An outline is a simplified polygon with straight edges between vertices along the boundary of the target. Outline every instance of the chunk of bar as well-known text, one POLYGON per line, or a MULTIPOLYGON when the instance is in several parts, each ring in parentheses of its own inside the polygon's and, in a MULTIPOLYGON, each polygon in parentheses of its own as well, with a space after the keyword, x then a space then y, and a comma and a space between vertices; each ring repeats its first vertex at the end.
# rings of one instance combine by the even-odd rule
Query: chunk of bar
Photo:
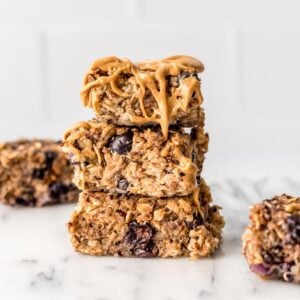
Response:
POLYGON ((185 133, 182 129, 175 126, 170 127, 169 136, 165 141, 159 126, 145 127, 119 127, 111 124, 101 123, 94 119, 88 122, 78 122, 65 133, 62 149, 69 155, 71 163, 75 166, 74 182, 81 190, 104 191, 111 193, 129 193, 155 197, 160 197, 191 194, 197 187, 196 178, 201 169, 204 158, 204 154, 207 150, 208 138, 201 127, 193 128, 191 134, 185 133))
POLYGON ((92 255, 109 255, 131 257, 168 257, 187 256, 193 258, 205 257, 210 255, 220 246, 221 232, 225 222, 219 212, 219 206, 210 206, 211 197, 209 189, 201 180, 199 197, 188 196, 164 198, 148 198, 135 195, 128 196, 124 195, 110 195, 105 193, 85 191, 81 193, 78 206, 73 213, 68 226, 71 237, 71 241, 76 251, 92 255))
POLYGON ((275 278, 290 282, 295 282, 300 283, 300 198, 284 195, 265 200, 261 203, 253 206, 250 213, 250 224, 247 228, 243 236, 243 251, 252 271, 264 278, 275 278))
POLYGON ((85 106, 93 108, 97 115, 100 121, 108 121, 118 125, 127 126, 132 126, 150 124, 159 124, 165 137, 167 137, 169 124, 178 124, 184 127, 191 127, 203 124, 203 113, 200 106, 203 100, 200 89, 200 80, 197 74, 204 70, 203 64, 195 58, 188 56, 181 56, 179 55, 156 61, 149 61, 135 64, 127 59, 123 59, 116 57, 108 57, 97 60, 93 63, 84 78, 84 84, 81 94, 82 101, 85 106))
POLYGON ((18 140, 18 141, 0 144, 0 203, 11 205, 36 206, 41 206, 65 202, 73 202, 77 201, 79 192, 72 182, 73 169, 70 165, 66 156, 61 150, 58 143, 50 140, 18 140))

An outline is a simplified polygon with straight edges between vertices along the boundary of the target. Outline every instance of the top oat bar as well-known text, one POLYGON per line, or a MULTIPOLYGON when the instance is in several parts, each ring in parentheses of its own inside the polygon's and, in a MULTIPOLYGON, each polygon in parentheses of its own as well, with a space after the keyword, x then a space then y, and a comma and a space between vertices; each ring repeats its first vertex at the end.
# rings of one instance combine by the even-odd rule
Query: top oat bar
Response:
POLYGON ((148 61, 140 63, 133 63, 129 60, 116 57, 108 57, 97 60, 93 63, 84 78, 84 85, 81 91, 81 98, 84 106, 93 108, 99 121, 111 122, 117 125, 128 126, 134 126, 152 124, 159 124, 165 137, 167 137, 169 124, 177 124, 183 127, 191 127, 197 125, 203 125, 203 114, 200 106, 203 100, 200 88, 200 80, 197 74, 205 70, 202 62, 190 56, 182 56, 178 55, 155 61, 148 61))

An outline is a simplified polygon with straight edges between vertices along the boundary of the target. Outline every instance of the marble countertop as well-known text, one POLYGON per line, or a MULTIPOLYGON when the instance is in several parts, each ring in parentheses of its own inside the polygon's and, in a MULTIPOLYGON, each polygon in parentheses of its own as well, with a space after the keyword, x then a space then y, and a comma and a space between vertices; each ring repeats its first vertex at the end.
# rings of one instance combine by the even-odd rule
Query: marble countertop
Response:
POLYGON ((278 193, 300 194, 300 179, 284 178, 278 179, 262 178, 257 180, 245 179, 239 179, 207 180, 211 184, 215 202, 223 206, 223 213, 227 223, 224 232, 224 242, 222 247, 212 259, 205 259, 193 261, 186 259, 133 259, 85 256, 74 252, 71 247, 65 225, 74 205, 65 205, 38 209, 30 208, 20 208, 0 207, 0 299, 6 300, 15 299, 59 299, 68 300, 91 299, 96 300, 127 299, 160 300, 228 299, 232 300, 251 299, 286 299, 291 300, 300 298, 300 289, 299 285, 278 282, 262 281, 249 271, 245 261, 241 254, 241 244, 240 237, 247 222, 249 204, 278 193))

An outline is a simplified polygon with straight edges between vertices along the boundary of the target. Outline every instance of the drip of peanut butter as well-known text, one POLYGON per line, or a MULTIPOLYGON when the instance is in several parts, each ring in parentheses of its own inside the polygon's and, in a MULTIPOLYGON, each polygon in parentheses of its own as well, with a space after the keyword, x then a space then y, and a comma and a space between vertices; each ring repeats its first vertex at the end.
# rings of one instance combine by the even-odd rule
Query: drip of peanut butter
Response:
POLYGON ((99 112, 101 105, 100 100, 93 96, 93 88, 101 85, 105 85, 109 84, 113 92, 119 96, 125 98, 132 97, 117 87, 116 81, 121 73, 132 74, 139 89, 135 92, 139 102, 142 115, 141 117, 129 112, 129 117, 132 123, 136 124, 157 123, 161 126, 164 137, 167 138, 168 134, 168 129, 171 117, 176 116, 178 110, 187 111, 188 105, 194 95, 197 99, 200 105, 203 99, 200 89, 199 81, 193 77, 188 77, 182 80, 176 93, 170 93, 173 95, 168 95, 167 91, 168 79, 169 76, 177 76, 182 72, 202 72, 204 69, 202 62, 190 56, 178 55, 159 60, 153 61, 147 61, 135 64, 127 59, 122 59, 113 56, 104 58, 97 60, 91 65, 90 69, 84 78, 84 86, 81 92, 81 96, 83 104, 94 109, 96 113, 99 112), (153 108, 153 114, 148 116, 144 104, 146 89, 150 90, 157 104, 157 108, 153 108), (104 72, 106 76, 101 76, 93 81, 89 81, 90 76, 100 71, 104 72))
POLYGON ((174 155, 175 159, 179 162, 179 165, 178 165, 181 171, 182 172, 186 175, 187 181, 193 184, 194 186, 196 183, 196 176, 198 169, 196 165, 190 159, 183 155, 179 148, 177 147, 172 151, 174 151, 174 155))
POLYGON ((75 130, 83 128, 84 129, 90 129, 91 127, 91 125, 87 122, 81 121, 83 122, 78 122, 68 128, 65 132, 63 138, 64 142, 68 137, 69 136, 75 131, 75 130))
MULTIPOLYGON (((81 130, 95 128, 99 128, 99 123, 91 121, 92 122, 88 122, 82 121, 80 122, 78 122, 69 127, 65 132, 63 137, 63 141, 64 141, 77 130, 81 130)), ((102 136, 105 136, 109 134, 111 135, 114 133, 110 133, 115 131, 114 126, 110 125, 106 125, 103 129, 102 127, 102 136)))
POLYGON ((200 189, 198 186, 196 189, 195 187, 195 189, 192 196, 193 198, 193 200, 196 206, 198 211, 201 215, 201 216, 203 219, 204 221, 205 217, 201 208, 200 205, 199 199, 200 189))
MULTIPOLYGON (((179 148, 175 148, 174 150, 174 154, 175 158, 179 163, 179 167, 181 171, 181 172, 185 174, 184 179, 188 182, 196 186, 197 186, 196 176, 198 171, 197 167, 192 161, 182 154, 179 148)), ((196 187, 193 193, 193 200, 199 212, 201 213, 201 210, 199 200, 199 194, 200 190, 199 187, 196 187)))

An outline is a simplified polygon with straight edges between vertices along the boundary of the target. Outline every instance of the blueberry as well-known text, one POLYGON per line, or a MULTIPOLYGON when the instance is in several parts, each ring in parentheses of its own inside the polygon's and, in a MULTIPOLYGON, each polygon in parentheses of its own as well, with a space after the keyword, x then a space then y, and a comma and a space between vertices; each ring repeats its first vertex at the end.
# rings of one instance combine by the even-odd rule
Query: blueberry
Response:
POLYGON ((263 261, 268 264, 272 264, 273 263, 273 259, 272 254, 271 256, 268 252, 264 252, 262 253, 263 261))
POLYGON ((19 197, 17 198, 16 199, 16 204, 24 206, 31 206, 31 207, 36 205, 36 200, 35 198, 27 199, 26 199, 19 197))
POLYGON ((270 221, 272 216, 270 208, 268 206, 264 206, 263 210, 263 214, 264 218, 266 221, 270 221))
POLYGON ((293 229, 291 235, 292 238, 298 243, 300 243, 300 227, 297 227, 293 229))
POLYGON ((181 130, 180 126, 177 124, 171 124, 169 127, 169 131, 173 131, 178 132, 181 130))
POLYGON ((46 161, 50 162, 54 160, 57 156, 58 155, 57 152, 49 150, 47 152, 46 150, 44 154, 46 158, 46 161))
POLYGON ((300 243, 300 216, 298 215, 293 215, 288 217, 286 222, 288 227, 288 232, 289 230, 287 241, 293 244, 296 243, 300 243))
POLYGON ((50 151, 45 151, 44 156, 45 154, 45 163, 47 168, 50 169, 51 169, 53 162, 56 158, 58 154, 56 152, 52 151, 48 150, 50 151))
POLYGON ((250 269, 254 272, 261 276, 265 276, 269 275, 270 270, 268 266, 263 264, 254 264, 250 266, 250 269))
POLYGON ((53 198, 59 198, 61 194, 66 194, 69 190, 68 186, 58 182, 54 182, 50 187, 50 196, 53 198))
POLYGON ((204 224, 204 221, 202 217, 199 213, 195 213, 194 215, 193 213, 193 221, 189 222, 186 222, 187 228, 190 229, 195 229, 195 228, 204 224))
POLYGON ((152 239, 154 235, 154 230, 150 224, 138 224, 137 222, 133 221, 128 224, 129 228, 124 242, 128 243, 134 256, 146 258, 149 257, 153 257, 157 256, 158 252, 157 248, 152 240, 152 239))
POLYGON ((212 213, 216 213, 218 210, 217 206, 211 206, 210 208, 209 206, 209 211, 212 213))
POLYGON ((135 248, 134 251, 134 255, 141 258, 151 258, 157 256, 158 252, 158 248, 155 245, 153 241, 149 241, 149 242, 145 244, 141 244, 140 246, 135 248))
POLYGON ((195 72, 192 73, 188 72, 183 72, 179 74, 179 80, 181 81, 187 78, 192 77, 193 77, 200 81, 200 80, 197 73, 195 72))
POLYGON ((123 154, 128 153, 131 149, 132 147, 132 143, 133 135, 132 131, 127 131, 127 132, 121 135, 116 136, 112 137, 112 138, 109 143, 109 147, 113 153, 114 152, 115 152, 119 154, 123 154))
POLYGON ((190 136, 192 140, 196 140, 197 138, 197 129, 193 127, 191 130, 190 136))
POLYGON ((124 178, 123 178, 119 180, 117 186, 118 188, 124 190, 124 192, 127 188, 129 184, 127 180, 124 178))
POLYGON ((36 168, 34 170, 33 168, 32 177, 35 179, 44 179, 46 170, 43 168, 40 169, 36 168))
POLYGON ((287 219, 287 223, 289 227, 291 227, 300 226, 300 216, 294 215, 290 216, 287 219))
POLYGON ((152 237, 154 233, 154 231, 150 224, 139 224, 135 221, 131 221, 133 222, 130 222, 128 226, 129 226, 128 238, 127 238, 129 242, 133 244, 138 243, 143 243, 149 241, 152 237))

